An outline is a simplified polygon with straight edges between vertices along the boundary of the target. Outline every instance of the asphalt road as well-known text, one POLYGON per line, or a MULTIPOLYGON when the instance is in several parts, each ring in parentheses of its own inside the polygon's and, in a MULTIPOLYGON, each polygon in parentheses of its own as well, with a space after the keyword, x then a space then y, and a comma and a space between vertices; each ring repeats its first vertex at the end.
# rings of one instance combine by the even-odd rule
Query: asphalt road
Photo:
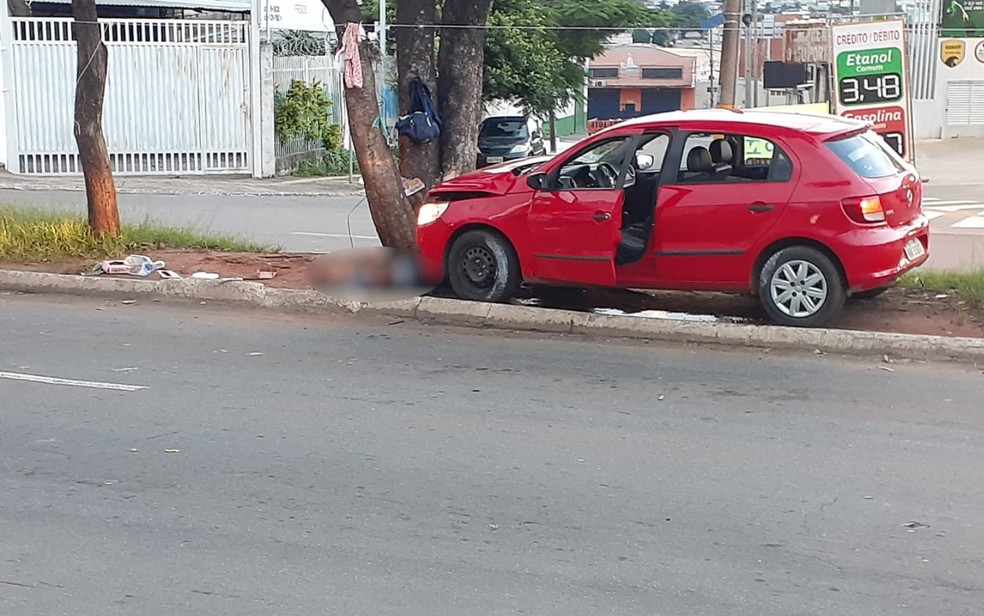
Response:
POLYGON ((979 614, 984 588, 982 373, 972 369, 837 358, 606 342, 259 314, 190 304, 180 308, 5 295, 0 300, 0 609, 6 616, 139 614, 143 616, 313 614, 429 616, 474 614, 731 616, 979 614), (61 385, 50 377, 87 381, 61 385))

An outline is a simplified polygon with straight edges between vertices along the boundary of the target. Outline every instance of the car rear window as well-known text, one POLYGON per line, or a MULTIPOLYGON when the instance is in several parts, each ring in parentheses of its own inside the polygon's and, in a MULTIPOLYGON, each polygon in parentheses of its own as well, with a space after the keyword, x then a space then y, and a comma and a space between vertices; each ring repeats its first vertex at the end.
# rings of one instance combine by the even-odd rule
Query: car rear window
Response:
MULTIPOLYGON (((893 157, 867 134, 860 134, 845 138, 829 141, 825 144, 829 149, 854 171, 863 178, 878 178, 892 176, 904 171, 893 157)), ((874 135, 873 139, 881 139, 881 137, 874 135)))

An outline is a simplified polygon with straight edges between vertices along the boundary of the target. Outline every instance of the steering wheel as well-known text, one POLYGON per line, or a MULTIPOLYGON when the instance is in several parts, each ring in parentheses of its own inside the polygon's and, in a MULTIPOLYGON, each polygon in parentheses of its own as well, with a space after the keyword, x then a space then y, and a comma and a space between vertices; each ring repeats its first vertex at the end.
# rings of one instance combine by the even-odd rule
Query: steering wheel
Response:
POLYGON ((636 165, 634 163, 630 163, 627 169, 626 178, 623 187, 628 188, 634 186, 636 182, 637 178, 637 174, 636 165))
POLYGON ((617 172, 613 166, 606 162, 601 162, 597 168, 598 173, 596 176, 596 180, 599 186, 603 188, 614 188, 617 181, 617 172))

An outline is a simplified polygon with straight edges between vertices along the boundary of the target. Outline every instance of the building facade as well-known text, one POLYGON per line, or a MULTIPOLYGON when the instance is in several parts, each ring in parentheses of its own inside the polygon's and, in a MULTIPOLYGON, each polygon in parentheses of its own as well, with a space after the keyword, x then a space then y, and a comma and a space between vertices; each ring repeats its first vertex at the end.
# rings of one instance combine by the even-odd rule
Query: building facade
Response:
POLYGON ((626 44, 610 48, 589 63, 588 101, 587 112, 589 122, 597 126, 621 120, 663 112, 696 108, 696 58, 692 55, 680 55, 669 49, 649 44, 626 44))

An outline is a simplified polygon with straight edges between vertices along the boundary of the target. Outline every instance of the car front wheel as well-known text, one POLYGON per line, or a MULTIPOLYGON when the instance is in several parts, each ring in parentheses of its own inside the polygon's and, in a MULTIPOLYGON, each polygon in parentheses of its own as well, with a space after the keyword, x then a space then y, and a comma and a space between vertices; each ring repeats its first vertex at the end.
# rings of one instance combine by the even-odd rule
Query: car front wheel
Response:
POLYGON ((514 250, 507 240, 498 233, 483 229, 475 229, 464 233, 454 241, 448 255, 447 264, 448 279, 454 292, 460 298, 476 301, 495 302, 505 302, 514 296, 522 281, 519 262, 514 250))
POLYGON ((772 320, 781 325, 799 327, 820 327, 839 314, 846 300, 845 288, 839 272, 832 260, 818 250, 804 246, 793 246, 779 251, 766 262, 759 277, 759 297, 764 309, 772 320))

